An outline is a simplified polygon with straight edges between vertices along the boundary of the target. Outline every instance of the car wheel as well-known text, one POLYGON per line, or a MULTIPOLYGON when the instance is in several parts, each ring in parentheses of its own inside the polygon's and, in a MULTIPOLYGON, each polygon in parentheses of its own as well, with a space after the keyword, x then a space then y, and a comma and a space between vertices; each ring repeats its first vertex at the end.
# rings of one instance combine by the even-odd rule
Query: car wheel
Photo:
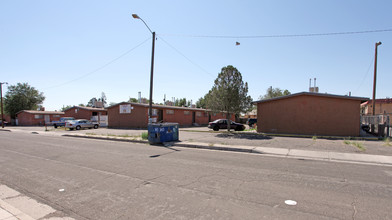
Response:
POLYGON ((76 130, 80 130, 82 128, 80 126, 76 126, 76 130))
POLYGON ((54 124, 54 128, 57 128, 58 127, 57 124, 54 124))
POLYGON ((219 131, 219 126, 214 126, 213 129, 215 131, 219 131))
POLYGON ((94 129, 97 129, 99 127, 96 123, 96 125, 94 125, 94 129))

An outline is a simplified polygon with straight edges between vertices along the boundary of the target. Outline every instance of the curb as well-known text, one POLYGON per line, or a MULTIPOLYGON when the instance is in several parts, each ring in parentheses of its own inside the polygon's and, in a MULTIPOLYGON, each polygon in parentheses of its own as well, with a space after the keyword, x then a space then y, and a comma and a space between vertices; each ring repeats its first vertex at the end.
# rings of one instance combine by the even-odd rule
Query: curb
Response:
MULTIPOLYGON (((385 165, 392 165, 392 156, 375 155, 365 154, 341 153, 337 152, 315 151, 310 151, 293 149, 277 148, 262 147, 248 146, 238 146, 218 144, 210 144, 199 142, 188 142, 170 142, 171 146, 191 148, 214 150, 227 151, 249 153, 272 155, 276 155, 293 158, 304 158, 333 161, 358 162, 370 164, 385 165)), ((133 140, 128 138, 122 137, 91 136, 83 135, 72 135, 66 134, 62 136, 71 137, 104 140, 127 142, 146 144, 150 143, 145 140, 133 140)))

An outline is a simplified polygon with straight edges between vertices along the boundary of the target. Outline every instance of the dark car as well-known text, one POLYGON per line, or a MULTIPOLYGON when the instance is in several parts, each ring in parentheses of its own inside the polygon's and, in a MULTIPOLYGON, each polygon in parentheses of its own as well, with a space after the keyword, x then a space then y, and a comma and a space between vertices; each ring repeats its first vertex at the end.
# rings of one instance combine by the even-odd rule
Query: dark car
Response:
POLYGON ((256 125, 257 123, 257 119, 255 118, 249 118, 247 121, 247 125, 249 125, 249 127, 253 127, 255 123, 256 125))
MULTIPOLYGON (((213 131, 218 131, 220 129, 227 129, 227 119, 218 119, 214 121, 209 123, 208 128, 215 130, 213 131)), ((231 123, 230 128, 235 130, 236 131, 242 131, 246 128, 245 127, 243 124, 237 123, 233 121, 231 121, 231 123)))

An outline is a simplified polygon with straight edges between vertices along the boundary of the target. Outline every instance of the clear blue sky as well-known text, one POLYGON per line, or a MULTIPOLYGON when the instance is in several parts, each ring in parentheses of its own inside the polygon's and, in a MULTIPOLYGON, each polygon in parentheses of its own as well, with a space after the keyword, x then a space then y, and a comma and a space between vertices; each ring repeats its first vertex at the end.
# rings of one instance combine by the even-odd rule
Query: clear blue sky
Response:
POLYGON ((46 99, 43 104, 47 110, 58 110, 64 105, 86 104, 92 97, 100 97, 102 91, 106 94, 109 103, 126 101, 131 97, 137 98, 139 90, 148 99, 151 55, 151 34, 141 21, 132 18, 131 13, 137 13, 157 34, 154 75, 154 102, 163 103, 164 93, 169 100, 173 97, 196 101, 208 92, 222 67, 232 65, 238 69, 249 86, 249 94, 255 100, 271 86, 286 89, 293 93, 307 91, 310 78, 317 78, 317 85, 322 93, 345 95, 351 92, 353 96, 372 97, 374 49, 376 42, 382 41, 378 55, 377 98, 392 97, 392 31, 361 34, 311 36, 307 37, 266 37, 244 38, 242 36, 259 36, 334 33, 392 29, 392 1, 362 0, 332 0, 316 1, 312 0, 284 1, 209 1, 205 0, 191 1, 141 1, 119 0, 108 1, 88 0, 1 0, 0 5, 0 81, 14 85, 19 82, 26 82, 45 94, 46 99), (236 41, 240 42, 239 46, 234 45, 236 41))

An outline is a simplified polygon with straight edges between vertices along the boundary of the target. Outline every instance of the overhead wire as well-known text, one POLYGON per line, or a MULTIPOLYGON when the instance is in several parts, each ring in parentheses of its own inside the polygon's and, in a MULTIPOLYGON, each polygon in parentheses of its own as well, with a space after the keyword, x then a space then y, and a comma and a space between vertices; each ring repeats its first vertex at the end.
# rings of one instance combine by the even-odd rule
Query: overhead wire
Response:
POLYGON ((214 78, 217 77, 207 71, 202 67, 193 61, 177 49, 165 40, 160 36, 157 37, 160 39, 171 48, 176 52, 182 56, 192 64, 197 67, 204 72, 214 78))
POLYGON ((256 38, 280 38, 301 37, 309 37, 322 36, 343 35, 363 34, 372 33, 388 32, 392 32, 392 28, 387 29, 370 30, 358 31, 337 32, 321 33, 316 33, 294 34, 285 34, 269 35, 265 35, 243 36, 236 36, 214 35, 191 35, 169 34, 161 34, 161 36, 175 36, 179 37, 200 38, 217 38, 238 39, 244 39, 249 38, 247 39, 256 38))
POLYGON ((362 86, 365 81, 365 80, 367 77, 370 71, 370 69, 374 61, 375 57, 373 57, 366 72, 366 73, 358 87, 352 92, 357 92, 361 86, 362 86))
POLYGON ((105 64, 99 67, 94 70, 87 73, 79 77, 68 81, 57 85, 44 88, 43 90, 48 89, 57 88, 79 80, 97 72, 105 68, 123 57, 139 47, 152 38, 150 37, 148 38, 142 42, 128 50, 117 57, 113 59, 105 64))

